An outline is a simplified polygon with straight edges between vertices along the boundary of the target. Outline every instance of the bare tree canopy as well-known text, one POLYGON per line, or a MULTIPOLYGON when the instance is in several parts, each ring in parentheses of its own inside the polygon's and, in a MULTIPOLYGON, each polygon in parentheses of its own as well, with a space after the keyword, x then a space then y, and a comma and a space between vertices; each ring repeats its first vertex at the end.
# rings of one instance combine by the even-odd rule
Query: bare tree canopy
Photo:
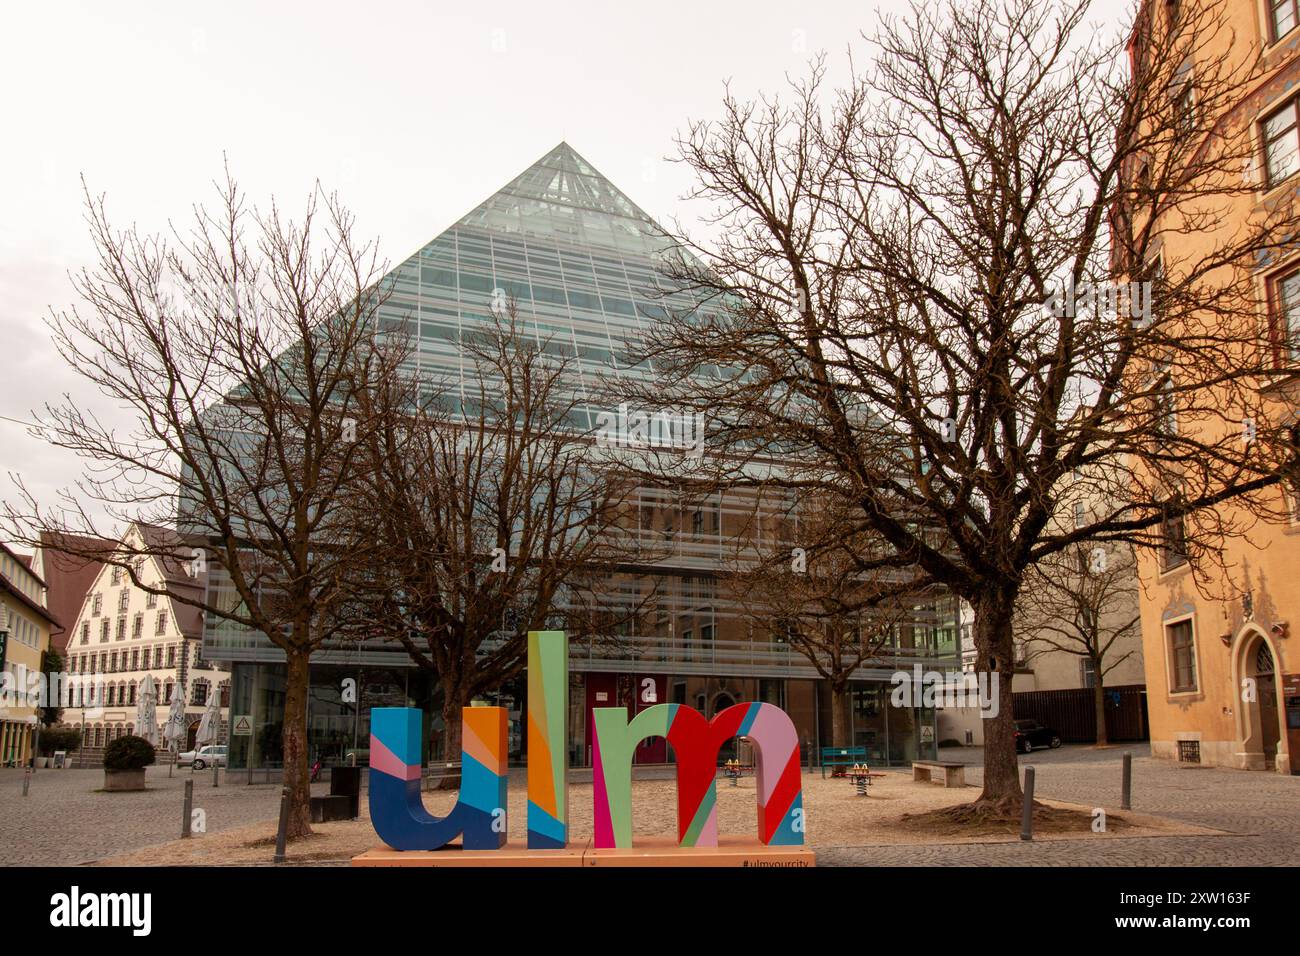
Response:
POLYGON ((831 745, 841 747, 852 745, 848 695, 850 679, 865 667, 898 650, 890 647, 904 628, 929 625, 924 604, 943 598, 942 589, 930 586, 928 595, 909 589, 910 570, 880 568, 864 572, 860 566, 876 552, 890 550, 872 543, 870 533, 844 534, 854 523, 838 498, 831 501, 795 499, 783 510, 770 501, 757 497, 754 508, 759 522, 776 530, 766 536, 754 533, 754 523, 736 538, 726 584, 752 634, 765 634, 790 646, 810 663, 826 682, 831 695, 831 745))
POLYGON ((377 338, 375 311, 387 293, 378 281, 384 272, 372 245, 356 241, 352 217, 333 196, 312 195, 297 220, 273 204, 267 212, 250 208, 234 180, 226 175, 215 210, 196 205, 188 230, 157 237, 112 227, 103 198, 86 195, 87 219, 99 261, 73 278, 81 305, 53 315, 48 324, 62 358, 132 420, 130 430, 118 430, 69 398, 36 414, 35 435, 84 459, 87 471, 56 507, 41 506, 20 485, 21 500, 4 504, 6 533, 39 544, 40 529, 118 541, 115 530, 98 526, 86 504, 99 504, 112 521, 178 528, 177 534, 145 536, 138 548, 94 549, 88 556, 124 568, 135 586, 202 609, 212 620, 262 633, 286 655, 287 679, 283 735, 285 779, 293 797, 289 836, 310 832, 306 712, 309 657, 336 635, 343 582, 352 563, 365 560, 371 544, 337 519, 365 459, 358 453, 373 424, 359 414, 358 396, 394 374, 402 358, 377 338), (137 558, 145 554, 204 566, 210 577, 207 592, 141 579, 137 558))
POLYGON ((695 316, 672 316, 646 336, 639 353, 662 377, 653 390, 709 412, 712 466, 733 484, 762 482, 804 494, 840 498, 852 512, 848 531, 869 530, 893 549, 876 563, 911 566, 974 605, 977 669, 999 675, 999 716, 987 721, 982 812, 1010 813, 1021 795, 1011 726, 1012 612, 1028 568, 1085 540, 1175 547, 1195 562, 1212 561, 1225 537, 1281 513, 1275 483, 1294 460, 1294 442, 1259 385, 1273 373, 1273 351, 1261 335, 1254 269, 1298 231, 1295 208, 1281 201, 1186 256, 1163 257, 1166 238, 1233 222, 1233 202, 1255 190, 1242 168, 1254 149, 1247 130, 1218 120, 1246 91, 1251 77, 1208 49, 1230 31, 1221 11, 1183 2, 1173 26, 1150 4, 1130 33, 1089 23, 1085 0, 917 4, 906 19, 884 19, 874 37, 872 65, 839 90, 827 90, 822 60, 783 97, 746 102, 727 96, 720 120, 693 124, 680 140, 681 156, 697 175, 694 197, 710 205, 716 240, 679 239, 696 258, 679 257, 675 278, 708 301, 695 316), (1048 523, 1074 469, 1104 465, 1111 506, 1077 528, 1048 523), (1230 499, 1242 506, 1229 513, 1211 507, 1230 499), (754 478, 758 461, 780 462, 754 478))
POLYGON ((637 489, 599 467, 591 443, 574 430, 574 411, 583 398, 569 361, 552 355, 510 303, 477 334, 466 336, 461 349, 474 370, 472 392, 462 397, 459 385, 407 379, 365 393, 363 416, 382 425, 367 436, 365 479, 357 484, 348 506, 353 537, 373 536, 374 546, 353 591, 366 610, 358 617, 398 640, 419 666, 436 674, 443 692, 444 754, 451 760, 460 752, 460 709, 481 693, 495 690, 524 669, 528 630, 565 629, 578 641, 594 628, 607 632, 645 600, 610 602, 607 581, 635 544, 626 533, 628 522, 635 529, 636 511, 626 498, 637 489))
POLYGON ((1104 548, 1078 544, 1042 560, 1026 572, 1018 598, 1014 625, 1025 652, 1026 665, 1049 655, 1064 655, 1088 662, 1092 683, 1097 745, 1108 743, 1104 704, 1106 676, 1135 655, 1141 649, 1140 632, 1139 589, 1136 564, 1131 546, 1124 544, 1104 548))

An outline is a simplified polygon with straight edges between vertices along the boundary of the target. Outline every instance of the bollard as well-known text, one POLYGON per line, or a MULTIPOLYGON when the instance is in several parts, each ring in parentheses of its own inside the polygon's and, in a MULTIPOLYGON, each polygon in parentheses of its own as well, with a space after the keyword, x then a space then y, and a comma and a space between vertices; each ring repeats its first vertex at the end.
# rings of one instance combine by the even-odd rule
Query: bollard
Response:
POLYGON ((1121 809, 1126 810, 1131 810, 1132 759, 1132 752, 1125 752, 1123 756, 1121 809))
POLYGON ((1021 841, 1032 841, 1032 821, 1034 785, 1034 777, 1035 773, 1033 767, 1026 767, 1023 794, 1022 823, 1020 837, 1021 841))
POLYGON ((220 770, 219 763, 214 759, 213 768, 213 788, 218 787, 219 783, 219 772, 220 770))
POLYGON ((22 792, 23 797, 27 797, 29 794, 29 790, 32 773, 31 767, 25 769, 24 774, 22 792))
POLYGON ((277 864, 285 862, 286 854, 285 850, 289 808, 289 789, 283 786, 275 853, 272 861, 277 864))
POLYGON ((193 835, 191 831, 193 796, 193 780, 185 780, 183 815, 182 838, 189 838, 193 835))

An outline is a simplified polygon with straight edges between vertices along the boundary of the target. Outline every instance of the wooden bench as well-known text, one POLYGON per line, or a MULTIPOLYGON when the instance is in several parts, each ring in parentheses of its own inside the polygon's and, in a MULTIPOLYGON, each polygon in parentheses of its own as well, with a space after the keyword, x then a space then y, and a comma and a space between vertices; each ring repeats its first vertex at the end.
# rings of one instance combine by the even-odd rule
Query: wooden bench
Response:
POLYGON ((826 767, 832 767, 832 776, 843 776, 845 771, 833 768, 848 768, 856 764, 866 763, 866 746, 859 747, 822 747, 820 752, 821 756, 822 777, 826 777, 826 767))
POLYGON ((961 763, 932 761, 920 761, 912 763, 914 782, 924 782, 941 783, 946 788, 965 787, 964 774, 965 765, 961 763), (936 771, 942 774, 941 780, 936 778, 936 771))

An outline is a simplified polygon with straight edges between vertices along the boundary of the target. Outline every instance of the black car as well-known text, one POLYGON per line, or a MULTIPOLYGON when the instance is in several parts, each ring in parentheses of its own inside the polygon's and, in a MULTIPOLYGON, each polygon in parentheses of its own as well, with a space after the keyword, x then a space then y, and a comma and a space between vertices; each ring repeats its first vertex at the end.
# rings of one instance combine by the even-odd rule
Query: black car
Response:
POLYGON ((1054 730, 1043 726, 1034 720, 1018 720, 1013 723, 1017 751, 1023 753, 1029 753, 1036 747, 1044 747, 1057 748, 1061 746, 1061 739, 1054 730))

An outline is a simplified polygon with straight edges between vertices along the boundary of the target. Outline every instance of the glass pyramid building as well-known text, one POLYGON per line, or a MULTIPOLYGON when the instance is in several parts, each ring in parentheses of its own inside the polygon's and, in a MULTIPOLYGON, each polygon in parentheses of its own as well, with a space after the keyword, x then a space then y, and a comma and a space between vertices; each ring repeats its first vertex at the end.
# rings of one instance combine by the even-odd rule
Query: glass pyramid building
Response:
MULTIPOLYGON (((410 360, 421 382, 450 386, 445 397, 468 409, 479 392, 478 368, 462 346, 468 337, 495 324, 502 300, 514 302, 518 317, 546 350, 568 359, 582 402, 572 427, 584 432, 595 429, 602 378, 655 373, 652 365, 630 365, 627 346, 666 315, 689 322, 700 306, 688 293, 675 292, 663 269, 667 254, 685 254, 652 219, 566 143, 559 144, 520 175, 389 272, 390 294, 378 315, 385 328, 412 334, 418 344, 410 360)), ((591 765, 589 718, 593 707, 625 705, 638 710, 656 701, 692 705, 708 716, 738 700, 766 701, 786 707, 805 739, 820 739, 831 724, 826 695, 817 692, 818 671, 777 635, 753 629, 721 590, 717 577, 730 552, 726 542, 748 524, 751 505, 719 494, 688 505, 643 487, 637 509, 639 535, 672 543, 672 553, 653 573, 658 580, 656 601, 618 643, 570 644, 570 759, 573 766, 591 765)), ((309 716, 310 747, 333 763, 364 754, 369 706, 420 706, 435 714, 435 682, 397 645, 375 643, 348 647, 327 646, 313 655, 309 716), (350 679, 364 691, 354 704, 341 698, 339 688, 350 679)), ((230 765, 232 769, 274 767, 284 691, 284 656, 263 635, 210 618, 204 631, 203 657, 231 663, 231 714, 247 715, 256 731, 251 737, 231 737, 230 765)), ((923 751, 918 733, 934 712, 888 714, 885 697, 892 668, 945 653, 933 642, 954 640, 933 629, 924 650, 915 644, 862 670, 853 703, 864 739, 877 741, 879 762, 904 761, 923 751)), ((659 763, 669 758, 664 741, 658 738, 637 748, 637 762, 659 763)), ((523 699, 523 685, 515 680, 492 699, 517 714, 523 699)), ((517 757, 522 735, 511 733, 511 757, 517 757)))
MULTIPOLYGON (((660 227, 566 143, 561 143, 515 179, 391 271, 392 294, 379 315, 386 328, 404 328, 418 338, 417 371, 422 381, 449 382, 453 397, 459 381, 462 401, 466 400, 466 377, 476 373, 460 347, 464 337, 491 322, 492 309, 512 300, 521 319, 545 349, 568 360, 585 398, 594 394, 600 376, 628 374, 627 343, 668 310, 673 315, 690 315, 695 305, 683 292, 670 293, 657 267, 665 253, 676 247, 660 227)), ((594 427, 590 408, 580 407, 573 425, 580 432, 594 427)), ((634 374, 653 371, 642 364, 634 374)))

